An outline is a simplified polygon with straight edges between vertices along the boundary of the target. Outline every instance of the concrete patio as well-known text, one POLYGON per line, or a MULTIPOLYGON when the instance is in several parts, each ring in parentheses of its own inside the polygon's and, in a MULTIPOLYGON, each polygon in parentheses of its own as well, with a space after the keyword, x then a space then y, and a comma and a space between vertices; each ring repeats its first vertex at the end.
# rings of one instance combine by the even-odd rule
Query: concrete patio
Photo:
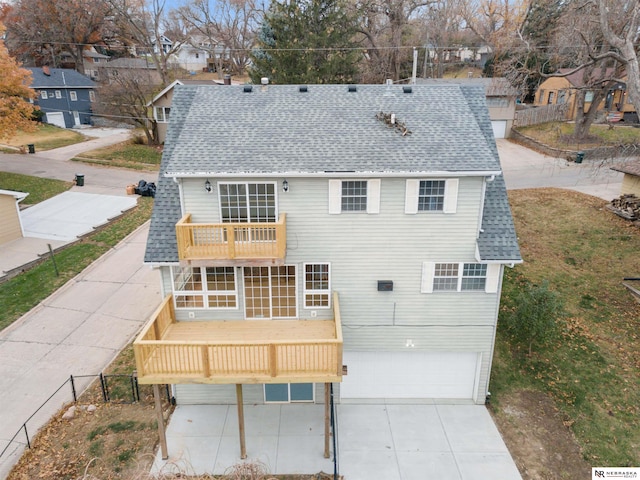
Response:
MULTIPOLYGON (((338 473, 348 480, 423 480, 428 477, 443 480, 521 480, 520 475, 486 407, 475 405, 382 404, 342 404, 337 406, 338 473)), ((323 434, 324 406, 312 404, 244 405, 245 416, 247 461, 259 461, 273 474, 333 472, 333 460, 323 458, 324 438, 323 434)), ((222 474, 231 466, 241 462, 236 405, 195 405, 177 407, 167 427, 169 459, 164 462, 158 452, 153 468, 155 474, 181 471, 188 474, 222 474)))

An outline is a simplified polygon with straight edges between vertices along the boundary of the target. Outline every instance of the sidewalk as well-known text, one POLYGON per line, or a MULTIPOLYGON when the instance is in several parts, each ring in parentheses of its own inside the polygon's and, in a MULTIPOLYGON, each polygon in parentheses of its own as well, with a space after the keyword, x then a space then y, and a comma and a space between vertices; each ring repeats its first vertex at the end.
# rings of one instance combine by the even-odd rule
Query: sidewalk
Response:
MULTIPOLYGON (((161 301, 159 272, 142 264, 149 226, 147 222, 39 305, 0 333, 0 417, 0 453, 24 423, 70 375, 94 375, 100 373, 132 339, 161 301)), ((34 154, 0 154, 0 171, 71 181, 78 172, 86 176, 84 187, 75 186, 65 195, 73 201, 70 207, 82 209, 75 217, 86 215, 89 226, 97 226, 105 221, 100 209, 94 206, 87 212, 87 199, 96 200, 103 206, 114 207, 117 213, 127 206, 121 203, 135 202, 135 197, 126 197, 126 186, 142 179, 155 182, 159 173, 92 166, 68 161, 79 153, 126 140, 130 132, 108 129, 92 129, 83 133, 100 137, 79 144, 34 154)), ((28 424, 29 435, 34 435, 71 396, 66 390, 53 398, 28 424)), ((26 258, 35 258, 46 243, 52 243, 53 248, 69 241, 28 237, 11 244, 26 258)), ((0 479, 4 479, 25 448, 25 436, 20 433, 0 460, 0 479)), ((65 220, 58 218, 58 222, 49 222, 51 228, 66 229, 65 220)), ((87 385, 89 380, 76 382, 76 388, 81 392, 87 385)), ((0 252, 0 257, 14 256, 4 245, 0 252)), ((54 197, 53 204, 60 207, 68 201, 54 197)), ((45 214, 41 221, 51 220, 51 215, 45 214)))
MULTIPOLYGON (((0 333, 0 406, 0 452, 4 449, 25 420, 71 375, 92 375, 101 372, 132 339, 161 300, 159 272, 142 264, 148 229, 148 222, 133 233, 34 309, 0 333)), ((19 435, 17 439, 20 443, 14 443, 0 460, 0 478, 5 478, 23 451, 25 438, 19 435)), ((32 435, 55 414, 62 405, 53 400, 28 424, 29 431, 32 435)), ((77 389, 81 391, 88 385, 78 382, 77 389)))

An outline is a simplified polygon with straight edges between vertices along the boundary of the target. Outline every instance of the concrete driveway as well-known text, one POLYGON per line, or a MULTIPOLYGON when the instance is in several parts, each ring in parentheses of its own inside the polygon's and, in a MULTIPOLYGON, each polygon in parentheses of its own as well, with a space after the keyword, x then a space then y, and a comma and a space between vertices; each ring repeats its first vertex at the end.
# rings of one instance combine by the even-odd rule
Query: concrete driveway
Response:
MULTIPOLYGON (((476 405, 374 404, 339 404, 337 408, 338 473, 350 480, 422 480, 429 478, 444 480, 521 480, 520 475, 486 407, 476 405)), ((324 405, 244 405, 247 461, 259 461, 273 474, 293 474, 334 473, 333 460, 323 458, 324 438, 323 433, 324 405)), ((194 405, 176 407, 167 429, 167 439, 170 458, 164 462, 158 453, 152 472, 156 473, 223 474, 230 466, 241 463, 236 406, 230 405, 194 405)))

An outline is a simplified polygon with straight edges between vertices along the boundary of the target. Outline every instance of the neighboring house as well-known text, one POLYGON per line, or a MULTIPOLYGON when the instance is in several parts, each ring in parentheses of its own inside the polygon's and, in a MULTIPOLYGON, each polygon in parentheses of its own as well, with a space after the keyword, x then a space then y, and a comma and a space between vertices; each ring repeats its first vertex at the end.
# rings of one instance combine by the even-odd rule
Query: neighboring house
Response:
POLYGON ((518 90, 514 88, 506 78, 497 77, 495 78, 439 79, 417 79, 417 84, 449 84, 472 85, 479 85, 485 87, 486 100, 495 138, 509 138, 515 117, 516 105, 516 100, 519 95, 518 90))
MULTIPOLYGON (((85 75, 95 81, 99 80, 99 73, 98 69, 100 65, 106 63, 110 57, 97 52, 93 46, 92 48, 85 49, 83 53, 83 64, 85 75)), ((61 55, 61 63, 64 68, 70 68, 75 69, 76 66, 73 57, 67 52, 63 52, 61 55)))
POLYGON ((147 78, 152 85, 160 85, 162 82, 162 78, 155 65, 152 61, 146 58, 118 58, 99 65, 99 78, 103 81, 108 81, 123 72, 133 73, 138 75, 142 78, 147 78))
MULTIPOLYGON (((569 75, 560 77, 550 77, 540 84, 535 94, 534 106, 562 104, 567 104, 567 120, 575 120, 577 112, 577 92, 587 88, 582 70, 569 75)), ((629 102, 626 90, 626 75, 616 80, 613 76, 613 69, 608 69, 604 78, 611 79, 612 84, 605 98, 597 108, 601 111, 610 113, 610 120, 616 121, 620 120, 637 123, 638 119, 635 107, 629 102)), ((590 108, 594 93, 588 90, 585 95, 585 111, 590 108)), ((567 74, 571 69, 559 69, 558 74, 567 74)))
POLYGON ((50 68, 51 67, 24 67, 32 72, 32 82, 30 86, 36 91, 37 96, 34 102, 45 115, 44 121, 62 128, 69 128, 91 124, 92 104, 95 99, 95 83, 87 77, 71 69, 50 68))
POLYGON ((640 198, 640 161, 635 161, 620 165, 611 167, 612 170, 624 173, 620 195, 634 194, 640 198))
POLYGON ((24 237, 24 231, 20 215, 19 202, 23 200, 28 194, 28 193, 5 190, 0 190, 0 224, 2 227, 0 230, 0 245, 4 244, 17 239, 24 237))
MULTIPOLYGON (((152 109, 152 114, 153 118, 157 123, 158 137, 161 144, 164 144, 168 127, 174 90, 175 85, 217 85, 217 82, 210 80, 184 80, 176 80, 169 85, 156 95, 146 106, 152 109)), ((227 84, 231 84, 230 76, 224 80, 227 84)))
POLYGON ((163 300, 134 343, 139 383, 171 385, 178 404, 210 403, 323 402, 321 392, 336 384, 335 396, 343 402, 426 401, 484 403, 487 398, 504 267, 522 262, 482 86, 453 85, 357 85, 200 86, 176 85, 144 262, 161 270, 163 300))

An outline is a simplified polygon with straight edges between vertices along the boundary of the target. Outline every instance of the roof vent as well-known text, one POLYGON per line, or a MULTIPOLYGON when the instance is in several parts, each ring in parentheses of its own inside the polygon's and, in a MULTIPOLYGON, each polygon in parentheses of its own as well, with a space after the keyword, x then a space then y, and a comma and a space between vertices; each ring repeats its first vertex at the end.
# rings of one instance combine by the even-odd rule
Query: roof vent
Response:
POLYGON ((299 86, 299 92, 305 93, 308 92, 308 87, 306 86, 299 86))
POLYGON ((349 85, 348 88, 348 92, 357 92, 357 89, 356 85, 349 85))
POLYGON ((412 87, 410 86, 403 86, 403 93, 412 93, 412 87))
POLYGON ((250 85, 245 85, 243 88, 243 92, 248 93, 252 92, 252 86, 250 85))
POLYGON ((262 77, 261 80, 261 85, 267 85, 269 84, 269 80, 268 77, 262 77))
POLYGON ((42 69, 43 74, 47 76, 50 76, 51 74, 49 66, 43 66, 42 69))

